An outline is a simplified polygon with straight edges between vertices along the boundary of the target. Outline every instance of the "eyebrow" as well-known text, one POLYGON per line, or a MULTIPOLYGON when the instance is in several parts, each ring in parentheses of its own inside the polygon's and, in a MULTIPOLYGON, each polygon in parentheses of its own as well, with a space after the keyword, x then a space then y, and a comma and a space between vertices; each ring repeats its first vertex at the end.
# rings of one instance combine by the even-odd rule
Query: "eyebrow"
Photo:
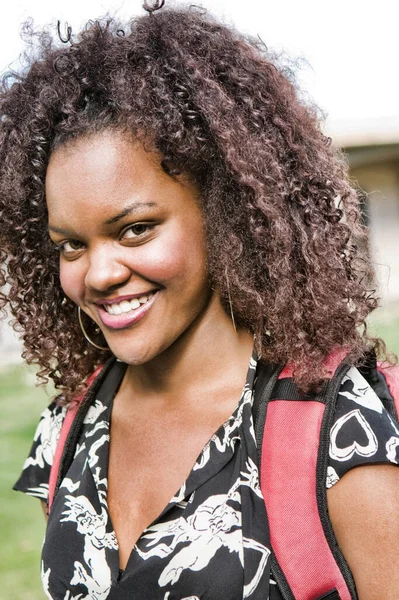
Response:
MULTIPOLYGON (((134 212, 139 210, 143 207, 152 207, 157 205, 156 202, 135 202, 125 208, 119 213, 104 222, 104 225, 111 225, 116 223, 123 218, 128 215, 134 212)), ((49 231, 50 231, 64 235, 70 235, 72 232, 66 229, 61 228, 53 226, 49 224, 48 227, 49 231)))
POLYGON ((126 216, 139 209, 143 207, 151 207, 156 206, 156 202, 135 202, 124 209, 119 213, 113 217, 105 221, 104 225, 109 225, 113 224, 117 222, 126 216))

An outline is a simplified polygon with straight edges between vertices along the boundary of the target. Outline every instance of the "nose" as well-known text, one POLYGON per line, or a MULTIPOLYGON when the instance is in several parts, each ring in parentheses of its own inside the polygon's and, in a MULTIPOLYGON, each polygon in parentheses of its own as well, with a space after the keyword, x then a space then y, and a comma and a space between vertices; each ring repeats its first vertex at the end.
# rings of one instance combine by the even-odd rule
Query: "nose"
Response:
POLYGON ((107 244, 101 244, 96 247, 91 249, 88 254, 88 265, 85 277, 85 286, 93 291, 106 292, 116 287, 123 285, 130 277, 131 273, 130 269, 124 261, 122 255, 107 244))

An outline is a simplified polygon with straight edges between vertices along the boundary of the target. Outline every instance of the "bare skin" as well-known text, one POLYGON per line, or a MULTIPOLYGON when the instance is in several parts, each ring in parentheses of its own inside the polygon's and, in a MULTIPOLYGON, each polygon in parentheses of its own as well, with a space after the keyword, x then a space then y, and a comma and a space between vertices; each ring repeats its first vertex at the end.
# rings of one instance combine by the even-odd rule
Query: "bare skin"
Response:
POLYGON ((389 465, 371 465, 357 468, 350 471, 327 492, 329 514, 338 543, 349 565, 354 577, 358 594, 360 600, 396 600, 399 595, 399 469, 389 465))

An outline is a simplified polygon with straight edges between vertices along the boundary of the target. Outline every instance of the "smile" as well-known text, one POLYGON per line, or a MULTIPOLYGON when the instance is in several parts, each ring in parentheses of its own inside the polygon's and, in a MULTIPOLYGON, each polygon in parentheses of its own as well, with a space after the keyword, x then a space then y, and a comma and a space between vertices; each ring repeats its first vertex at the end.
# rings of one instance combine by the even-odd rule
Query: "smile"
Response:
POLYGON ((135 298, 124 299, 119 302, 113 302, 105 304, 101 304, 97 305, 98 314, 104 326, 110 329, 124 329, 138 322, 147 314, 158 294, 158 290, 135 298))
POLYGON ((123 300, 119 303, 115 303, 104 305, 103 306, 107 313, 112 315, 116 315, 125 314, 130 312, 138 308, 146 303, 154 296, 155 292, 149 293, 151 294, 141 296, 138 298, 134 298, 130 300, 123 300))

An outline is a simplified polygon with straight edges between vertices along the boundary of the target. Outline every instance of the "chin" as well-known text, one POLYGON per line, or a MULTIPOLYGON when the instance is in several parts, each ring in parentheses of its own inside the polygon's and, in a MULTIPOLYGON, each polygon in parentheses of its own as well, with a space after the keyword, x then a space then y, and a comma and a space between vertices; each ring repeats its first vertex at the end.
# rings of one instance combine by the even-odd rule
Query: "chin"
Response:
POLYGON ((153 360, 165 352, 173 349, 181 341, 188 338, 184 335, 191 331, 191 325, 195 319, 191 317, 174 323, 174 327, 165 327, 158 323, 152 324, 141 331, 134 330, 136 328, 121 330, 116 334, 107 335, 107 341, 111 350, 117 359, 129 365, 143 365, 153 360))
POLYGON ((148 350, 137 351, 135 352, 131 350, 123 350, 111 346, 111 350, 116 358, 120 361, 129 365, 135 366, 142 365, 150 361, 157 356, 157 352, 152 352, 148 350))
POLYGON ((116 358, 122 362, 134 366, 142 365, 151 361, 164 351, 170 344, 166 344, 163 346, 156 344, 149 344, 147 339, 147 343, 140 344, 134 343, 127 344, 126 342, 122 344, 110 341, 109 347, 116 358))

